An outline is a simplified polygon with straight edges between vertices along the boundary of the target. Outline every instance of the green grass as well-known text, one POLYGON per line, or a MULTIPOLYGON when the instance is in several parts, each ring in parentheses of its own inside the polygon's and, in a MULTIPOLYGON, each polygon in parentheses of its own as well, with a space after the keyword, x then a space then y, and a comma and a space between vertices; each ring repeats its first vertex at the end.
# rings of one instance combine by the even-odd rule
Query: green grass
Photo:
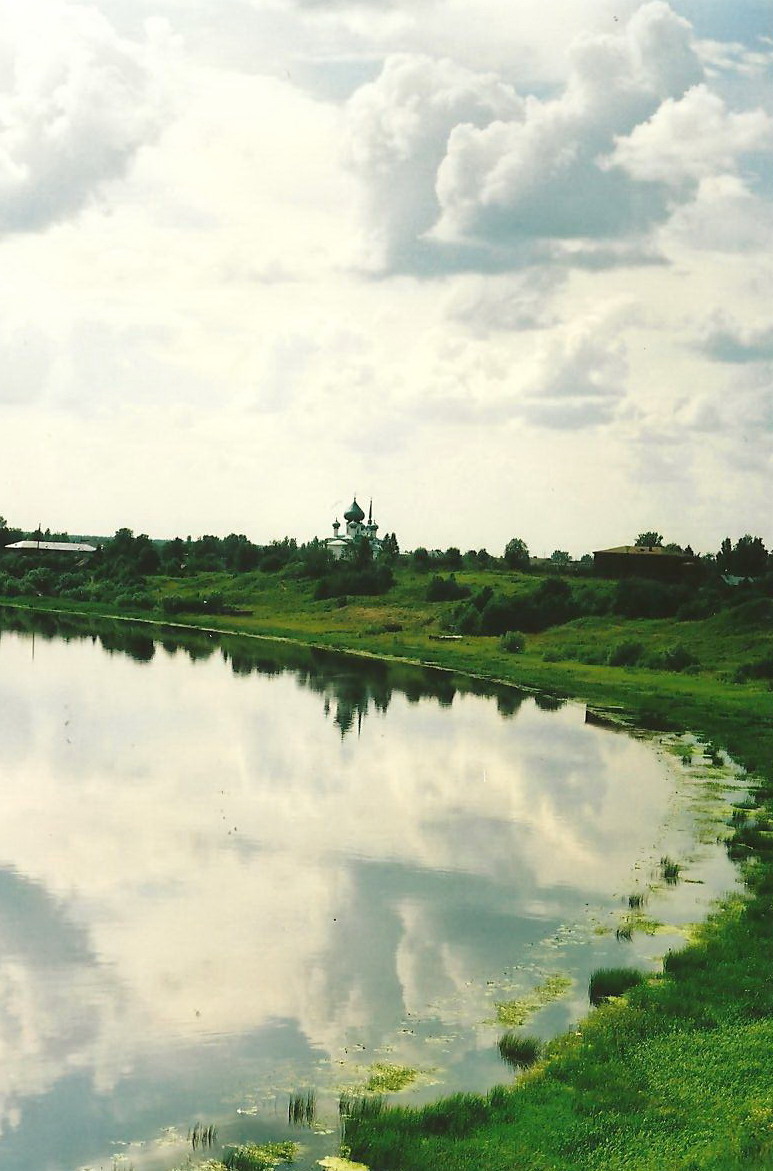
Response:
MULTIPOLYGON (((465 637, 457 642, 438 642, 453 604, 425 602, 428 577, 401 571, 395 588, 382 598, 352 599, 344 606, 312 600, 313 585, 258 572, 233 579, 218 573, 180 580, 152 579, 158 599, 173 592, 217 592, 248 615, 212 618, 210 626, 239 635, 279 637, 303 644, 438 666, 451 671, 586 701, 602 718, 642 727, 692 731, 708 743, 707 768, 725 750, 748 770, 753 797, 735 809, 727 852, 742 866, 748 893, 717 908, 685 949, 666 955, 662 974, 595 1008, 577 1031, 548 1043, 536 1068, 525 1072, 514 1087, 498 1087, 486 1095, 457 1095, 421 1109, 387 1107, 379 1096, 350 1100, 342 1111, 343 1138, 353 1158, 381 1171, 466 1171, 665 1171, 773 1171, 773 748, 773 694, 767 677, 743 670, 745 664, 764 662, 773 652, 773 605, 761 598, 699 621, 628 620, 613 616, 583 618, 528 637, 523 654, 503 652, 497 638, 465 637), (635 665, 610 666, 610 652, 626 640, 644 648, 635 665), (696 665, 684 670, 664 670, 671 648, 681 648, 696 665)), ((488 583, 512 593, 533 587, 520 575, 458 572, 456 580, 477 590, 488 583)), ((109 614, 110 607, 62 603, 36 599, 34 609, 109 614)), ((185 615, 175 621, 178 637, 211 653, 208 636, 185 629, 185 615)), ((524 1005, 516 1001, 497 1008, 506 1029, 522 1024, 524 1005)), ((665 883, 679 879, 678 864, 663 858, 660 876, 665 883)), ((611 583, 588 581, 582 588, 610 593, 611 583)), ((224 645, 237 649, 241 639, 227 637, 224 645)))

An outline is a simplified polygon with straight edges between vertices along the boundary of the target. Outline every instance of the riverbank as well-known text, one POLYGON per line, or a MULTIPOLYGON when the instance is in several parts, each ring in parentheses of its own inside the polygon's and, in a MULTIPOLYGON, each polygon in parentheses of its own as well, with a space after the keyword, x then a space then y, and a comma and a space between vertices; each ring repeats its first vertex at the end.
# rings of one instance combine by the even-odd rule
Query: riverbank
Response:
MULTIPOLYGON (((771 634, 754 615, 734 614, 732 622, 715 623, 713 660, 691 674, 555 659, 557 643, 592 641, 602 647, 621 636, 611 619, 583 619, 529 639, 524 654, 506 654, 495 638, 465 638, 458 642, 435 641, 439 626, 426 622, 426 611, 402 601, 400 618, 371 603, 325 608, 308 605, 290 589, 280 608, 256 605, 248 616, 179 616, 173 625, 184 631, 277 637, 338 650, 416 662, 579 698, 646 726, 691 728, 747 766, 756 800, 735 812, 731 854, 742 863, 750 898, 733 900, 715 913, 687 949, 667 959, 665 975, 648 981, 623 1000, 594 1011, 578 1032, 552 1042, 538 1066, 516 1084, 482 1096, 456 1097, 423 1110, 394 1109, 362 1115, 346 1129, 352 1156, 379 1171, 486 1167, 486 1171, 651 1168, 718 1170, 773 1167, 773 1071, 768 1056, 773 1035, 772 925, 773 853, 773 695, 761 683, 732 683, 735 662, 765 645, 771 634)), ((705 624, 679 623, 679 641, 707 645, 712 636, 705 624)), ((97 618, 98 608, 37 602, 33 608, 97 618)), ((635 636, 653 644, 669 635, 660 623, 635 623, 635 636)), ((155 629, 171 625, 159 617, 145 617, 155 629)), ((104 614, 136 621, 137 615, 104 614)))

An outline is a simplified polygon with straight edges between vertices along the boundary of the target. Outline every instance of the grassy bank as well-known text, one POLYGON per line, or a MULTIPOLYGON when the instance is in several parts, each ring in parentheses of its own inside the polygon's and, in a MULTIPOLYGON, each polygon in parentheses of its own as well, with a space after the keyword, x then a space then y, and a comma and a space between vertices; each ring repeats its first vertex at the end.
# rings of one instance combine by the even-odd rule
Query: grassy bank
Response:
MULTIPOLYGON (((217 593, 236 614, 176 614, 177 623, 251 635, 282 637, 309 644, 419 662, 582 699, 647 726, 691 729, 729 752, 749 770, 754 800, 734 813, 735 835, 727 847, 743 867, 749 896, 720 906, 685 950, 665 958, 664 972, 593 1011, 578 1031, 549 1043, 535 1067, 487 1096, 460 1095, 420 1110, 376 1107, 358 1111, 346 1122, 344 1140, 352 1157, 379 1171, 521 1171, 623 1171, 725 1171, 773 1168, 773 823, 773 695, 766 680, 749 679, 744 668, 773 652, 773 607, 767 599, 750 601, 701 619, 627 619, 611 614, 585 616, 528 636, 523 653, 506 653, 496 637, 465 636, 452 642, 445 639, 453 603, 428 603, 425 578, 405 573, 387 596, 355 600, 314 600, 311 584, 259 575, 201 575, 197 580, 152 579, 160 609, 143 617, 160 623, 163 597, 217 593), (609 665, 623 642, 640 646, 636 666, 609 665), (678 645, 690 669, 664 670, 665 652, 678 645)), ((37 598, 33 608, 108 614, 109 608, 37 598)), ((491 580, 484 574, 458 575, 460 582, 479 589, 491 580)))

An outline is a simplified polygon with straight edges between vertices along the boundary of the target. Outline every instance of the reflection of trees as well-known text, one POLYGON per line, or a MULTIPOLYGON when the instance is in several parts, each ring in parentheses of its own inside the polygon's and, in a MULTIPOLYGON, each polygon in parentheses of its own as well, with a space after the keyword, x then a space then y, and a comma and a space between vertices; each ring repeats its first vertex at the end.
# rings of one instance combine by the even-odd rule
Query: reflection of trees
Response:
MULTIPOLYGON (((514 717, 526 695, 514 688, 492 684, 438 669, 357 657, 291 643, 274 643, 235 636, 175 628, 160 627, 156 637, 148 626, 121 621, 0 608, 2 628, 52 638, 98 640, 109 654, 124 654, 141 663, 151 662, 159 642, 168 655, 183 653, 194 662, 207 659, 217 650, 235 675, 272 677, 289 672, 301 687, 322 696, 324 714, 329 715, 344 737, 373 711, 385 714, 396 692, 413 705, 429 699, 449 708, 460 693, 494 697, 501 716, 514 717)), ((536 702, 545 710, 553 710, 561 702, 538 696, 536 702)))

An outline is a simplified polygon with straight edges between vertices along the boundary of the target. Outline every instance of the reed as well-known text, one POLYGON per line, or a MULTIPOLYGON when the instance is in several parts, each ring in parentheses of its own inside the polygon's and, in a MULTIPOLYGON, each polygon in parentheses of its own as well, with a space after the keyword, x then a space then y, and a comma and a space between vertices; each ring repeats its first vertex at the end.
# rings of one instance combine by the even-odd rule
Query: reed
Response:
POLYGON ((675 885, 678 883, 681 870, 681 866, 676 862, 666 855, 660 858, 660 870, 663 880, 669 885, 675 885))
POLYGON ((198 1149, 209 1149, 215 1144, 217 1137, 217 1128, 213 1125, 206 1126, 200 1122, 196 1122, 193 1128, 189 1129, 188 1135, 188 1139, 194 1151, 198 1149))
POLYGON ((290 1097, 288 1108, 288 1124, 310 1127, 314 1124, 316 1117, 316 1092, 312 1089, 305 1091, 293 1093, 290 1097))

